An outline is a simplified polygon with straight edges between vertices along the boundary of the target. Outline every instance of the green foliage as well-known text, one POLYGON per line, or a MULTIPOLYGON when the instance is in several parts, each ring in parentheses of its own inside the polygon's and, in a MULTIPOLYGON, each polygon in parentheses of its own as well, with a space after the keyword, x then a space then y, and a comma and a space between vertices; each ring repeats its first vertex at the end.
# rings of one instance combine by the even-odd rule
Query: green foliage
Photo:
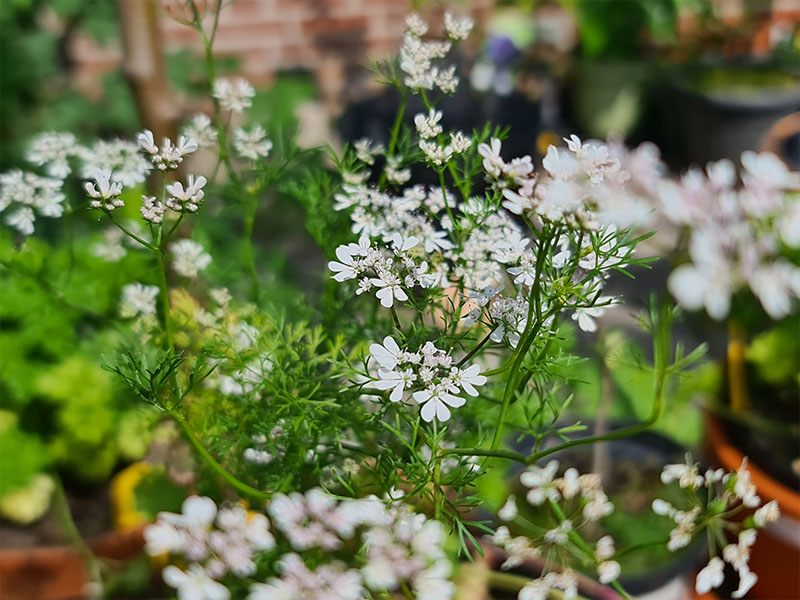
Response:
POLYGON ((774 386, 795 386, 800 382, 798 370, 800 363, 800 317, 788 318, 755 337, 747 347, 747 360, 755 367, 757 376, 767 383, 774 386))
POLYGON ((563 3, 574 11, 577 18, 582 52, 586 58, 599 59, 622 59, 639 58, 644 40, 647 35, 660 40, 668 40, 674 36, 675 19, 676 13, 673 0, 562 0, 563 3))
POLYGON ((10 492, 28 485, 35 475, 45 470, 51 462, 52 458, 46 446, 39 438, 20 429, 16 415, 4 410, 0 414, 0 455, 4 457, 0 462, 0 498, 10 492))
POLYGON ((131 96, 121 72, 110 73, 103 79, 103 95, 96 101, 89 100, 70 86, 70 67, 62 51, 77 33, 87 33, 100 43, 112 43, 118 39, 115 3, 101 0, 16 0, 0 5, 0 107, 0 139, 4 140, 0 159, 0 172, 21 163, 27 141, 36 133, 47 130, 65 130, 87 138, 102 134, 111 136, 136 131, 139 121, 131 96), (41 27, 41 20, 49 9, 62 20, 63 29, 41 27))
POLYGON ((180 513, 181 505, 187 494, 187 490, 173 483, 166 475, 163 469, 156 468, 145 475, 137 484, 134 490, 134 505, 136 511, 150 519, 155 519, 159 512, 166 511, 180 513))
MULTIPOLYGON (((87 480, 101 480, 108 477, 120 459, 132 460, 141 457, 145 450, 152 417, 132 406, 115 381, 99 366, 100 356, 120 344, 123 334, 109 319, 116 311, 122 285, 131 277, 146 279, 141 257, 131 252, 118 263, 108 263, 93 256, 90 251, 98 239, 93 236, 81 239, 72 245, 51 246, 31 237, 16 251, 5 231, 0 241, 0 284, 3 290, 3 301, 0 305, 0 353, 4 357, 0 369, 0 391, 6 409, 13 412, 20 433, 36 443, 30 451, 31 458, 43 454, 48 458, 26 465, 41 471, 51 464, 87 480)), ((18 479, 8 478, 9 482, 19 483, 18 479)))

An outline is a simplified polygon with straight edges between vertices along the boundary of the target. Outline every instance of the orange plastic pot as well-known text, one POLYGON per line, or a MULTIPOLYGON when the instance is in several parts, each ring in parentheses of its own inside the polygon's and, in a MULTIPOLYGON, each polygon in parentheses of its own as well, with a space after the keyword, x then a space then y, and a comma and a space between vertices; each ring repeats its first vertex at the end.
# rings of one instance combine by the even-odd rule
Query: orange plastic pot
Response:
MULTIPOLYGON (((777 501, 781 511, 781 519, 760 531, 751 552, 750 569, 758 575, 758 581, 747 597, 766 600, 800 600, 800 494, 776 480, 751 462, 749 466, 751 480, 755 485, 763 502, 777 501)), ((741 465, 744 456, 740 449, 733 445, 719 419, 709 414, 706 419, 707 439, 714 458, 725 470, 734 471, 741 465)))
MULTIPOLYGON (((89 580, 84 564, 77 552, 71 546, 52 546, 20 549, 0 549, 0 598, 7 600, 69 600, 87 597, 87 587, 89 580)), ((109 532, 89 541, 89 546, 96 556, 121 561, 132 558, 141 552, 144 545, 143 526, 124 532, 109 532)))

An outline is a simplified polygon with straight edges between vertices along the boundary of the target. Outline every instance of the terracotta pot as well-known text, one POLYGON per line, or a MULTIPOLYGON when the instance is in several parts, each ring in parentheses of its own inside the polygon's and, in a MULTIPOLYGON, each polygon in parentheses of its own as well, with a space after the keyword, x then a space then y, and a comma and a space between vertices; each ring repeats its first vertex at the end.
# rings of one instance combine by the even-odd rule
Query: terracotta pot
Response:
MULTIPOLYGON (((800 596, 800 518, 800 494, 780 483, 751 462, 749 468, 751 479, 764 503, 777 499, 781 512, 781 519, 760 531, 751 552, 750 567, 758 576, 758 580, 748 597, 767 600, 797 600, 800 596)), ((720 420, 709 413, 706 420, 707 438, 713 456, 722 467, 734 472, 741 464, 744 455, 730 440, 720 420)))
MULTIPOLYGON (((83 562, 76 551, 71 546, 52 546, 22 549, 0 549, 0 598, 7 600, 67 600, 85 598, 89 578, 83 562)), ((119 561, 130 559, 140 553, 144 545, 143 526, 123 532, 109 532, 90 540, 88 544, 96 556, 119 561)))

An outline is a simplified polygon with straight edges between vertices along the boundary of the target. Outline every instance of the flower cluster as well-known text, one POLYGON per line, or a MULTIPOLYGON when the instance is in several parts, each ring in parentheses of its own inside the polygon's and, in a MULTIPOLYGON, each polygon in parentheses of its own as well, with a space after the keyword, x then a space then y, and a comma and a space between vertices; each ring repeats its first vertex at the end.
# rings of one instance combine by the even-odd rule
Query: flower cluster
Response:
POLYGON ((26 154, 26 159, 32 164, 45 167, 46 174, 51 177, 62 180, 66 178, 72 171, 68 161, 72 157, 80 155, 81 151, 74 134, 66 132, 47 132, 38 135, 32 141, 26 154))
POLYGON ((392 390, 389 397, 390 402, 399 402, 410 397, 421 406, 420 415, 424 421, 429 422, 435 419, 445 421, 451 417, 449 407, 456 408, 465 405, 465 399, 455 394, 465 393, 474 397, 479 395, 475 387, 486 384, 486 377, 480 374, 480 367, 474 364, 464 368, 455 364, 451 355, 435 346, 432 342, 427 342, 415 352, 403 351, 391 336, 386 336, 381 344, 371 344, 370 349, 370 357, 378 363, 377 378, 373 384, 377 389, 385 391, 392 390))
POLYGON ((527 502, 534 506, 539 506, 547 501, 556 502, 578 500, 582 507, 581 512, 583 518, 587 521, 597 521, 607 516, 613 512, 614 508, 602 488, 599 476, 595 474, 579 474, 575 468, 568 468, 562 477, 554 477, 559 467, 558 461, 552 460, 544 468, 532 464, 520 477, 520 482, 529 489, 526 495, 527 502))
POLYGON ((197 151, 199 147, 197 141, 180 135, 177 145, 167 138, 164 138, 161 147, 157 146, 154 142, 153 133, 149 130, 144 130, 137 138, 139 146, 148 154, 154 166, 161 171, 171 171, 177 169, 179 165, 183 162, 185 156, 197 151))
POLYGON ((454 587, 448 578, 452 569, 443 549, 445 534, 441 524, 414 513, 404 505, 387 506, 375 497, 338 501, 316 488, 305 493, 277 494, 266 507, 275 530, 266 515, 247 511, 240 506, 220 508, 209 498, 193 496, 184 501, 182 514, 160 513, 157 522, 145 529, 146 551, 155 556, 167 554, 189 560, 188 570, 184 571, 173 565, 166 566, 162 573, 165 583, 177 589, 180 598, 208 598, 226 600, 231 592, 222 582, 234 577, 249 580, 249 600, 273 598, 306 598, 310 600, 358 600, 364 597, 367 589, 377 593, 391 592, 406 586, 414 591, 418 600, 447 600, 454 595, 454 587), (291 550, 275 558, 276 574, 259 583, 258 556, 286 547, 275 538, 284 538, 291 550), (311 568, 304 563, 302 553, 314 547, 328 551, 328 561, 311 568), (347 561, 332 559, 331 551, 343 551, 347 540, 357 541, 356 550, 362 547, 366 550, 341 557, 347 561))
MULTIPOLYGON (((443 67, 437 66, 433 61, 446 57, 453 44, 449 41, 425 41, 421 38, 428 32, 428 24, 415 13, 406 18, 406 34, 400 52, 399 67, 405 73, 404 84, 415 91, 430 90, 437 86, 443 93, 453 93, 458 85, 458 78, 455 74, 455 66, 443 67)), ((466 38, 473 25, 471 19, 458 19, 448 14, 446 22, 447 34, 451 40, 456 41, 466 38)))
POLYGON ((123 188, 120 182, 111 180, 112 174, 111 170, 105 170, 95 169, 92 175, 94 182, 86 182, 83 187, 87 193, 92 199, 90 202, 90 208, 103 210, 111 212, 116 208, 124 206, 124 201, 120 198, 123 188))
MULTIPOLYGON (((549 512, 549 507, 558 505, 564 507, 552 512, 558 523, 553 527, 544 526, 544 533, 533 538, 524 535, 512 536, 508 527, 502 526, 497 529, 491 539, 493 543, 503 549, 507 555, 501 569, 512 569, 526 560, 540 556, 543 550, 549 548, 566 548, 571 536, 578 535, 577 530, 587 523, 596 522, 612 513, 615 508, 602 489, 599 476, 592 474, 579 474, 575 468, 568 468, 561 477, 556 477, 559 465, 555 459, 543 467, 533 465, 521 474, 520 481, 528 490, 525 497, 529 504, 549 512)), ((550 572, 526 585, 519 593, 518 599, 546 598, 550 589, 562 589, 565 597, 576 597, 577 585, 574 573, 568 569, 559 573, 550 572)), ((607 584, 616 581, 620 574, 620 564, 613 559, 616 552, 613 537, 606 535, 597 540, 592 556, 601 583, 607 584)), ((498 512, 498 516, 504 521, 515 521, 519 514, 515 496, 509 496, 505 504, 498 512)))
POLYGON ((172 244, 170 248, 172 255, 172 266, 176 273, 184 277, 193 278, 197 277, 198 273, 206 268, 210 263, 212 259, 210 254, 206 253, 201 244, 189 239, 182 239, 172 244))
POLYGON ((677 524, 671 532, 667 548, 674 551, 687 546, 695 536, 705 528, 714 533, 708 538, 715 541, 715 546, 709 549, 713 554, 717 540, 724 539, 724 531, 739 529, 738 543, 725 545, 722 549, 723 560, 714 555, 708 564, 697 576, 696 587, 698 593, 706 593, 722 584, 724 579, 724 562, 728 562, 739 574, 739 588, 731 594, 733 598, 742 598, 757 581, 757 576, 751 572, 748 565, 750 549, 756 539, 756 530, 778 520, 780 515, 776 500, 762 506, 754 485, 751 481, 746 457, 737 472, 727 473, 722 469, 711 470, 701 473, 698 465, 687 456, 686 463, 665 465, 660 479, 666 484, 677 482, 680 488, 687 490, 687 497, 692 503, 691 507, 682 510, 661 499, 654 500, 652 506, 654 513, 671 519, 677 524), (739 507, 758 510, 741 524, 730 519, 739 507))
POLYGON ((8 225, 16 229, 25 236, 33 233, 36 214, 52 218, 62 216, 64 209, 63 204, 64 196, 61 190, 61 180, 39 176, 35 174, 16 169, 0 174, 0 213, 11 207, 6 214, 5 221, 8 225))
POLYGON ((499 140, 491 139, 491 145, 482 145, 480 150, 489 179, 504 190, 504 207, 516 214, 529 214, 544 222, 562 224, 575 229, 594 230, 610 226, 625 228, 643 223, 650 211, 663 168, 656 148, 648 143, 630 151, 617 142, 609 145, 593 142, 583 142, 573 134, 567 141, 567 150, 550 145, 542 163, 545 172, 540 178, 534 174, 529 157, 506 163, 500 155, 501 145, 499 140))
POLYGON ((368 237, 388 239, 398 234, 402 239, 413 237, 420 241, 426 254, 437 254, 431 273, 437 286, 447 287, 452 280, 461 280, 467 289, 481 289, 488 285, 495 285, 504 278, 502 265, 495 259, 495 246, 498 241, 521 235, 521 229, 508 214, 490 209, 479 199, 473 198, 468 202, 457 202, 452 191, 418 185, 404 189, 399 196, 362 184, 344 184, 342 191, 336 195, 335 210, 351 210, 352 232, 368 237), (465 232, 459 241, 453 230, 454 224, 450 218, 447 208, 453 216, 459 215, 460 224, 465 232), (472 220, 479 220, 480 226, 470 226, 472 220))
POLYGON ((112 171, 114 179, 126 187, 132 187, 144 182, 152 167, 151 161, 142 155, 138 144, 128 140, 98 140, 90 147, 82 148, 79 153, 82 160, 81 177, 85 179, 91 179, 96 169, 112 171))
POLYGON ((187 178, 185 187, 181 182, 176 182, 166 186, 166 190, 168 195, 165 203, 167 207, 176 212, 184 212, 193 213, 197 212, 205 196, 205 193, 202 188, 206 185, 207 179, 203 176, 196 177, 190 173, 187 178))
POLYGON ((252 99, 255 95, 255 90, 248 81, 242 78, 229 79, 225 78, 221 78, 214 81, 213 96, 219 103, 222 108, 233 113, 240 113, 252 105, 252 99))
POLYGON ((195 140, 199 148, 206 148, 216 145, 218 137, 218 132, 213 126, 210 118, 205 113, 197 113, 185 124, 182 130, 182 134, 187 138, 195 140))
POLYGON ((265 130, 259 125, 253 125, 249 131, 243 128, 237 128, 234 132, 234 139, 233 144, 234 148, 242 157, 254 160, 267 157, 273 145, 272 141, 267 138, 265 130))
POLYGON ((800 173, 792 173, 774 154, 745 151, 741 157, 743 172, 739 176, 732 161, 722 160, 708 164, 705 170, 693 169, 686 173, 679 182, 665 181, 660 185, 660 210, 669 220, 689 230, 689 262, 675 269, 669 277, 668 288, 681 305, 691 310, 705 309, 710 317, 719 321, 728 315, 733 293, 748 286, 771 318, 779 319, 792 312, 792 302, 800 296, 800 267, 781 256, 781 246, 800 247, 800 179, 800 173))
POLYGON ((137 282, 124 286, 122 290, 122 296, 120 306, 120 316, 127 318, 135 317, 139 315, 155 315, 156 311, 156 298, 159 292, 158 287, 145 285, 137 282))
POLYGON ((404 302, 409 298, 406 291, 417 286, 427 288, 435 284, 436 276, 428 273, 428 265, 426 261, 420 261, 409 252, 418 245, 419 241, 414 236, 403 240, 398 233, 391 238, 391 246, 378 247, 372 245, 367 237, 361 237, 359 242, 340 246, 336 250, 336 257, 340 260, 328 262, 329 269, 335 273, 332 277, 337 281, 344 281, 358 278, 359 287, 356 293, 360 294, 375 289, 376 296, 385 308, 392 308, 396 301, 404 302))

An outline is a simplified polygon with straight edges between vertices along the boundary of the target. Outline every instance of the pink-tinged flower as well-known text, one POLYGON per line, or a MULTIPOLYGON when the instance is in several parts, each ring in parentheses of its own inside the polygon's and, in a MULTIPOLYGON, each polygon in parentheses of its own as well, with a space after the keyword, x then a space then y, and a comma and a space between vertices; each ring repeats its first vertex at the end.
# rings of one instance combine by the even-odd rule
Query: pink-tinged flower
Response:
POLYGON ((212 579, 197 565, 191 565, 188 571, 184 572, 173 565, 168 565, 162 572, 162 577, 165 583, 176 590, 178 600, 228 600, 231 592, 223 585, 212 579))

